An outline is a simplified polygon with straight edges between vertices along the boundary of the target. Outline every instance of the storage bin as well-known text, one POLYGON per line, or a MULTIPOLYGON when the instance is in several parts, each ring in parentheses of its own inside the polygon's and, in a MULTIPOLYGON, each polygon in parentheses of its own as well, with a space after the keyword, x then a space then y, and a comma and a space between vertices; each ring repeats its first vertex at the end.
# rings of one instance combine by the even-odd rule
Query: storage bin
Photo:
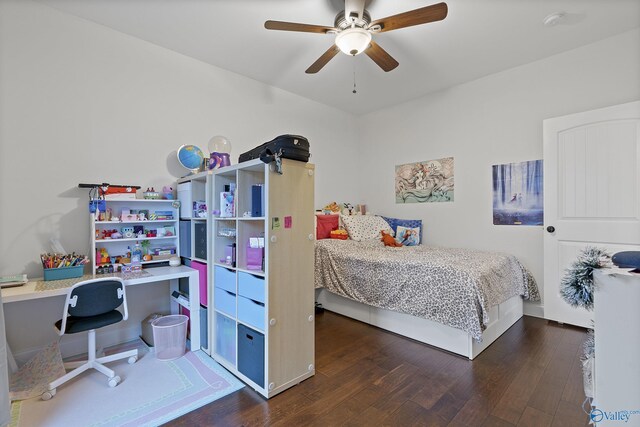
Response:
POLYGON ((265 303, 265 281, 264 277, 255 276, 244 272, 238 272, 238 294, 253 300, 265 303))
POLYGON ((180 220, 179 225, 179 236, 180 252, 181 256, 191 258, 191 221, 185 220, 180 220))
POLYGON ((184 183, 179 183, 177 187, 177 196, 180 203, 180 218, 191 218, 192 212, 192 182, 186 182, 184 183))
POLYGON ((200 344, 201 348, 208 349, 208 311, 207 307, 201 306, 199 311, 200 315, 200 344))
POLYGON ((222 357, 235 366, 236 364, 236 322, 220 313, 216 312, 215 317, 215 345, 214 352, 222 357))
POLYGON ((193 235, 194 243, 194 257, 204 260, 208 259, 207 258, 207 243, 206 222, 202 221, 194 221, 194 237, 193 235))
POLYGON ((141 337, 146 344, 150 347, 154 347, 153 330, 152 325, 153 321, 163 316, 163 314, 157 313, 152 313, 143 320, 141 326, 141 337))
POLYGON ((264 367, 265 363, 264 356, 264 335, 238 323, 238 370, 254 382, 260 387, 264 387, 264 367))
POLYGON ((158 318, 152 322, 153 333, 155 348, 155 352, 157 359, 165 361, 173 360, 183 356, 186 350, 186 341, 188 317, 184 315, 169 315, 158 318))
POLYGON ((265 304, 239 295, 238 300, 237 316, 238 320, 261 330, 264 330, 265 320, 264 321, 265 313, 265 304))
POLYGON ((235 271, 219 266, 214 266, 214 285, 219 288, 227 290, 235 294, 236 292, 236 275, 235 271))
POLYGON ((198 270, 199 274, 199 303, 206 307, 208 306, 207 287, 207 265, 197 261, 192 261, 191 268, 198 270))
POLYGON ((82 277, 84 270, 84 265, 80 265, 76 266, 56 268, 44 269, 44 280, 47 281, 60 280, 72 278, 82 277))
POLYGON ((214 290, 214 305, 215 309, 223 312, 231 316, 236 316, 236 294, 231 292, 227 290, 216 287, 214 290))

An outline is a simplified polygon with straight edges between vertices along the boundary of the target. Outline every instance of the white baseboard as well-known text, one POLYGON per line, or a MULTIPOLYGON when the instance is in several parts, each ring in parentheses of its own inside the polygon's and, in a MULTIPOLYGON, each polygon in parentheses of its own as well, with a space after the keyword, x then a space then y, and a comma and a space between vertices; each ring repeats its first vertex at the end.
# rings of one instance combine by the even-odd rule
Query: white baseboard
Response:
POLYGON ((525 301, 523 309, 524 315, 541 318, 545 318, 544 313, 544 307, 541 303, 537 302, 534 303, 525 301))

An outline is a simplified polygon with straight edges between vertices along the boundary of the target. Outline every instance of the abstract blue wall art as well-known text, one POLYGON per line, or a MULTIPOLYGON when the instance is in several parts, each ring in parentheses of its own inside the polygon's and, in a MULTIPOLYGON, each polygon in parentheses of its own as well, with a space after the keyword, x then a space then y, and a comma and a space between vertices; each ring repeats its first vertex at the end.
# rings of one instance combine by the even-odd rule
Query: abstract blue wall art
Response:
POLYGON ((543 225, 543 160, 538 160, 492 166, 493 168, 493 225, 543 225))

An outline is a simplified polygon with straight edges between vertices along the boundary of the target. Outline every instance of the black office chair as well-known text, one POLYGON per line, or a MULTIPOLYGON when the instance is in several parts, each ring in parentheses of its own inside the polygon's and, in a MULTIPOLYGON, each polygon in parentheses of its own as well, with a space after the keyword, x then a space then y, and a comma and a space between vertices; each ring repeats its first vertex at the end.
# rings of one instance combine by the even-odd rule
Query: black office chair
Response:
POLYGON ((108 385, 113 388, 121 381, 120 377, 112 370, 102 364, 126 358, 130 364, 135 363, 138 357, 137 349, 103 357, 96 358, 96 339, 95 330, 102 327, 117 323, 128 318, 125 288, 123 280, 115 277, 108 277, 99 279, 88 280, 76 284, 68 290, 62 319, 55 323, 58 335, 71 334, 88 331, 88 360, 84 361, 64 363, 65 369, 73 369, 61 377, 50 383, 48 389, 41 396, 43 400, 50 400, 56 393, 56 388, 90 368, 94 368, 108 377, 108 385), (124 309, 124 315, 116 309, 122 305, 124 309))

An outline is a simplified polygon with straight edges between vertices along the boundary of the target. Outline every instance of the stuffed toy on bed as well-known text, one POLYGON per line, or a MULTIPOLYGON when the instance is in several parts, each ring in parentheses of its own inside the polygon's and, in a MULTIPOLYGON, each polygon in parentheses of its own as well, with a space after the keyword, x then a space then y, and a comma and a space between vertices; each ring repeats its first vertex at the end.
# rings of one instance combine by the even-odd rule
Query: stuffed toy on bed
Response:
POLYGON ((398 247, 402 247, 403 245, 395 240, 395 238, 388 233, 383 230, 381 230, 381 234, 382 236, 381 241, 383 242, 385 246, 398 247))

